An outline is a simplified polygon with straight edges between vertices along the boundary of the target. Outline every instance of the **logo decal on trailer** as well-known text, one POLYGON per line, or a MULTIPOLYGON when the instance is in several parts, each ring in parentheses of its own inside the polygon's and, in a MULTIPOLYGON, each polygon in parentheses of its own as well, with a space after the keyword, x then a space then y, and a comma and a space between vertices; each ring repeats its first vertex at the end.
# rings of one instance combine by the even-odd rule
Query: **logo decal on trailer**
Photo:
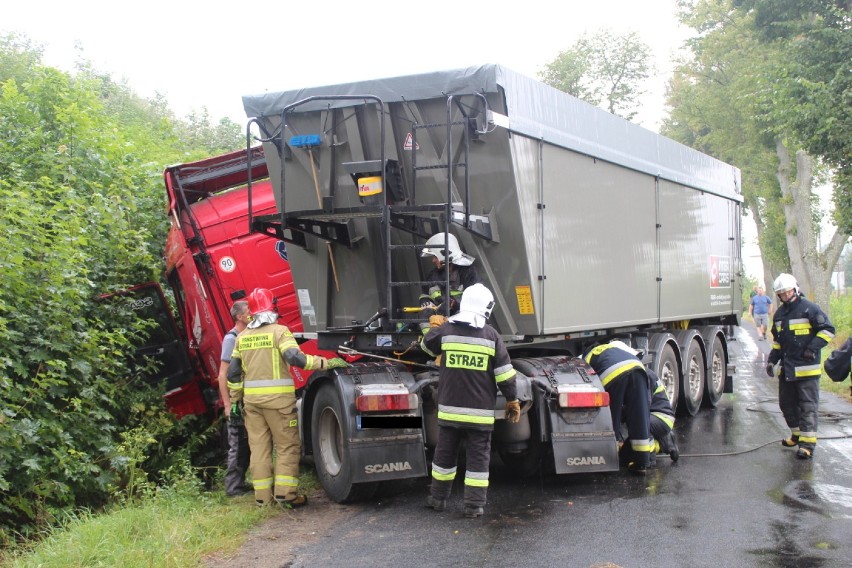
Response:
POLYGON ((709 266, 710 288, 730 287, 731 281, 731 266, 730 257, 723 256, 709 255, 709 266))

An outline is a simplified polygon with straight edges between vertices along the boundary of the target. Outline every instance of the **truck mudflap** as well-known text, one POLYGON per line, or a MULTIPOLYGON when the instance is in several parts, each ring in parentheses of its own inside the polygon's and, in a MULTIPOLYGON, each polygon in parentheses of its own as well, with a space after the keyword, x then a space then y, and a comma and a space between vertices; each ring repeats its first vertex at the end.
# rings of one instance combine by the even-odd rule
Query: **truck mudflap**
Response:
POLYGON ((422 433, 407 434, 384 430, 379 430, 364 437, 351 439, 351 456, 353 471, 353 482, 358 483, 422 477, 428 476, 424 442, 422 433))
POLYGON ((348 484, 370 483, 396 479, 423 477, 428 476, 420 395, 415 391, 416 379, 404 367, 386 363, 364 363, 360 362, 344 369, 337 369, 331 376, 332 382, 324 381, 318 391, 314 409, 316 430, 311 433, 315 458, 332 475, 339 467, 348 471, 348 484), (328 389, 333 389, 335 395, 329 398, 328 389), (336 439, 329 443, 330 436, 336 439), (327 394, 320 396, 322 390, 327 394))
POLYGON ((554 462, 554 469, 557 474, 603 472, 617 471, 619 467, 617 444, 609 407, 609 397, 596 374, 582 359, 571 357, 545 357, 543 358, 513 359, 513 366, 529 378, 541 403, 538 415, 547 427, 542 429, 550 443, 554 462))

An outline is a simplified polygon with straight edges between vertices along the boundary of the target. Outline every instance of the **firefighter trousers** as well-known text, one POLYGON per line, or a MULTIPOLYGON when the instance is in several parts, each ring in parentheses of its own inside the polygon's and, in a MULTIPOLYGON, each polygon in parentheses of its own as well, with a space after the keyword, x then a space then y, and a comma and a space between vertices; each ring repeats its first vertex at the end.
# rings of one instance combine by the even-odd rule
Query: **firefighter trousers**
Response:
POLYGON ((811 450, 815 448, 817 441, 819 398, 819 379, 810 379, 791 381, 779 379, 779 405, 787 425, 793 432, 799 436, 798 442, 799 446, 811 450))
POLYGON ((239 494, 245 484, 245 478, 249 465, 249 445, 244 420, 240 418, 229 418, 227 422, 227 439, 228 443, 227 466, 224 481, 226 494, 230 496, 239 494))
POLYGON ((284 408, 273 409, 260 407, 247 403, 244 410, 246 427, 251 453, 250 464, 256 501, 264 503, 270 502, 273 496, 277 499, 292 500, 297 496, 300 454, 301 451, 295 402, 284 408), (275 461, 273 466, 273 446, 275 453, 275 461))
MULTIPOLYGON (((666 421, 655 415, 651 414, 649 418, 649 430, 652 441, 653 448, 649 457, 649 463, 653 464, 655 461, 655 453, 661 453, 668 454, 672 449, 669 444, 667 438, 672 429, 666 421)), ((632 450, 632 440, 628 439, 619 452, 619 460, 622 465, 626 465, 632 462, 636 462, 643 457, 632 450)))
POLYGON ((635 370, 626 373, 607 384, 605 388, 610 396, 610 410, 612 414, 613 426, 620 435, 622 411, 627 425, 629 442, 638 466, 646 466, 650 465, 653 441, 650 437, 650 394, 647 374, 643 372, 635 370))
POLYGON ((464 491, 464 505, 483 507, 486 503, 489 474, 489 468, 492 431, 488 430, 440 426, 438 440, 432 463, 432 479, 430 491, 433 499, 444 500, 449 497, 456 474, 459 449, 462 441, 466 440, 464 491))

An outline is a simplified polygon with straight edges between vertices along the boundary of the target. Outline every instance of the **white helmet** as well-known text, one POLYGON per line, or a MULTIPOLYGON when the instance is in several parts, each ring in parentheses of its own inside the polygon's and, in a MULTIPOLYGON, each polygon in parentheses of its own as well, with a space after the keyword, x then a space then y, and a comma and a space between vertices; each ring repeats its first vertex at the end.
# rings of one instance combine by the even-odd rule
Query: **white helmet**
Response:
MULTIPOLYGON (((469 266, 475 261, 474 257, 463 253, 456 237, 450 233, 446 233, 448 235, 446 248, 449 255, 449 262, 461 266, 469 266)), ((422 250, 421 257, 434 256, 441 262, 445 262, 444 251, 445 247, 444 238, 445 233, 440 232, 432 236, 426 241, 425 246, 422 250)))
POLYGON ((797 284, 796 280, 792 275, 785 273, 781 273, 775 280, 773 286, 774 292, 778 294, 792 290, 797 288, 797 284))
POLYGON ((612 340, 608 343, 612 346, 622 350, 634 356, 638 356, 639 352, 631 347, 620 340, 612 340))
POLYGON ((456 322, 465 323, 477 328, 482 328, 490 316, 495 304, 493 295, 487 287, 478 283, 464 289, 460 304, 459 312, 449 318, 449 321, 456 322))

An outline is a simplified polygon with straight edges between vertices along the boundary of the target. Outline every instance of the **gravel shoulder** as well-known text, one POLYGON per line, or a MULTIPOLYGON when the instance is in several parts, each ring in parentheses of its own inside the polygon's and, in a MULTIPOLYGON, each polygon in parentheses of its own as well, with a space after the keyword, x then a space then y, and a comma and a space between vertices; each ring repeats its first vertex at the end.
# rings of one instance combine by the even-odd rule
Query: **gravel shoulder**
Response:
POLYGON ((362 507, 356 505, 342 505, 330 501, 321 488, 310 494, 308 506, 293 510, 282 510, 281 513, 257 526, 248 533, 246 541, 235 554, 216 553, 205 558, 202 565, 208 568, 288 568, 295 562, 294 548, 314 542, 325 537, 331 528, 358 513, 362 507))

